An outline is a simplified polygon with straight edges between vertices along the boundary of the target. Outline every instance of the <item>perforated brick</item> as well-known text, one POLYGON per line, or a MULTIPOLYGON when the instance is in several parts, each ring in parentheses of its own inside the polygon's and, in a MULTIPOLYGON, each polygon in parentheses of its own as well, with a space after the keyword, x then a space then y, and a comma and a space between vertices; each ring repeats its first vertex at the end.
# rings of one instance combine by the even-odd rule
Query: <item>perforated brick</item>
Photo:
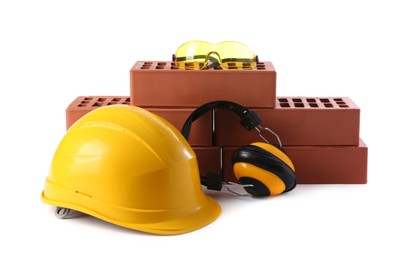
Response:
MULTIPOLYGON (((99 107, 117 104, 122 104, 129 105, 130 101, 130 97, 120 96, 79 96, 66 108, 66 127, 67 129, 80 118, 89 112, 99 107)), ((212 146, 212 116, 209 114, 202 117, 196 121, 191 130, 191 134, 189 139, 189 143, 194 146, 212 146)), ((147 110, 157 115, 162 117, 171 123, 179 130, 183 127, 182 126, 194 109, 192 108, 166 108, 168 109, 160 108, 144 108, 147 110)))
MULTIPOLYGON (((279 135, 283 144, 288 146, 293 145, 359 145, 360 117, 360 111, 359 107, 355 105, 351 99, 347 97, 277 97, 277 108, 256 108, 252 109, 262 118, 262 125, 271 129, 279 135)), ((240 146, 248 144, 252 142, 261 140, 255 131, 249 132, 239 124, 239 118, 232 111, 223 110, 216 111, 215 146, 240 146)), ((267 132, 263 132, 264 136, 275 142, 275 138, 267 132)))
POLYGON ((66 112, 66 127, 67 129, 75 122, 80 118, 89 112, 99 107, 111 105, 116 104, 123 104, 130 105, 130 96, 79 96, 67 107, 66 112))
MULTIPOLYGON (((317 98, 295 97, 280 97, 278 100, 279 108, 256 111, 264 120, 263 125, 267 123, 269 115, 285 113, 280 116, 269 119, 280 123, 283 129, 289 131, 293 129, 294 137, 288 132, 284 133, 275 129, 281 136, 285 144, 284 148, 294 163, 298 177, 298 183, 315 183, 319 184, 326 183, 367 183, 367 147, 362 140, 356 145, 342 145, 338 143, 334 145, 287 145, 289 139, 306 140, 313 134, 300 137, 296 134, 307 133, 301 129, 294 129, 293 123, 298 122, 295 118, 299 118, 304 123, 297 126, 308 128, 318 126, 308 122, 314 120, 325 120, 330 126, 336 126, 335 122, 339 122, 339 126, 345 124, 355 124, 358 132, 359 117, 359 109, 349 98, 317 98), (290 110, 294 115, 285 112, 290 110), (332 118, 336 121, 326 121, 332 118)), ((232 117, 233 113, 228 113, 225 117, 225 121, 221 122, 221 116, 217 121, 226 126, 235 125, 234 129, 229 129, 232 136, 236 136, 238 131, 245 131, 236 137, 239 141, 231 146, 212 146, 212 121, 211 112, 193 124, 189 141, 197 155, 200 172, 203 176, 209 171, 222 174, 225 181, 236 181, 232 171, 231 156, 235 148, 260 140, 258 136, 243 129, 238 122, 238 118, 232 117)), ((99 107, 115 104, 129 104, 131 98, 124 96, 79 96, 71 103, 66 110, 67 129, 81 117, 90 111, 99 107)), ((188 116, 192 113, 193 108, 145 108, 148 110, 166 119, 180 129, 188 116)), ((339 133, 332 133, 337 143, 344 139, 343 133, 349 132, 350 127, 339 133)), ((319 131, 317 127, 315 131, 321 135, 315 137, 315 142, 322 139, 316 139, 325 134, 324 130, 319 131)), ((229 134, 225 139, 231 141, 229 134)), ((220 113, 230 111, 216 111, 220 113)))
POLYGON ((130 71, 130 90, 131 104, 144 107, 196 107, 208 102, 218 100, 228 100, 239 103, 245 106, 254 107, 267 107, 271 108, 275 107, 276 89, 276 72, 271 62, 260 62, 253 70, 223 70, 219 68, 206 70, 190 70, 178 69, 173 62, 157 61, 138 61, 130 71))
MULTIPOLYGON (((359 146, 292 146, 284 147, 285 151, 291 159, 295 167, 295 171, 298 184, 363 184, 367 183, 367 166, 368 148, 361 139, 359 146)), ((233 152, 239 147, 223 147, 223 179, 226 181, 237 181, 233 172, 231 159, 233 152)))

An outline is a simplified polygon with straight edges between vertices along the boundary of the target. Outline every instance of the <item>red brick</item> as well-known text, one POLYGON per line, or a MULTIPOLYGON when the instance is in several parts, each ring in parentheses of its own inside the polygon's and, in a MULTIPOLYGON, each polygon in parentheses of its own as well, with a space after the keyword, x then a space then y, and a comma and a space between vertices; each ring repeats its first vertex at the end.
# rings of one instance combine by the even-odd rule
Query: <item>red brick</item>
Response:
POLYGON ((271 62, 261 62, 253 70, 224 70, 220 69, 200 70, 189 70, 177 69, 173 62, 147 61, 138 61, 130 71, 130 82, 131 104, 144 107, 197 107, 208 102, 218 100, 229 100, 240 104, 244 106, 255 107, 267 107, 271 108, 275 107, 276 89, 276 72, 271 62))
MULTIPOLYGON (((367 183, 367 166, 368 148, 361 139, 359 146, 294 146, 284 147, 284 149, 294 164, 298 184, 363 184, 367 183)), ((233 153, 238 147, 223 147, 223 179, 226 181, 236 181, 232 168, 231 157, 233 153)))
POLYGON ((66 112, 66 127, 67 129, 75 122, 80 118, 89 112, 99 107, 115 104, 129 104, 131 99, 127 96, 79 96, 67 107, 66 112))
POLYGON ((218 147, 193 147, 194 150, 197 156, 198 166, 199 166, 200 174, 205 177, 207 173, 210 172, 217 174, 222 174, 221 168, 222 164, 221 160, 222 152, 222 148, 218 147))
MULTIPOLYGON (((299 146, 306 145, 359 145, 360 109, 347 97, 328 97, 324 98, 294 97, 277 97, 277 108, 258 108, 252 109, 262 118, 262 125, 271 129, 277 133, 280 137, 283 145, 295 145, 299 146)), ((255 131, 249 132, 240 125, 238 117, 230 111, 224 110, 216 111, 216 119, 215 146, 242 146, 252 142, 261 140, 255 131)), ((264 136, 269 137, 272 142, 277 141, 267 132, 264 136)))
MULTIPOLYGON (((191 146, 212 146, 212 114, 207 114, 195 121, 195 124, 193 124, 191 129, 190 136, 188 141, 191 146)), ((193 108, 144 108, 147 110, 167 120, 173 125, 181 132, 182 127, 186 120, 193 111, 193 108)))
MULTIPOLYGON (((281 135, 285 150, 295 165, 298 183, 302 184, 307 183, 315 184, 336 183, 367 183, 367 146, 359 139, 358 145, 343 145, 339 143, 350 139, 342 136, 347 132, 353 132, 358 134, 359 110, 348 98, 328 98, 329 102, 320 103, 316 98, 319 112, 312 109, 306 109, 295 105, 295 101, 289 102, 289 107, 282 107, 285 98, 278 98, 280 108, 260 110, 254 109, 264 119, 264 125, 269 126, 267 122, 273 119, 272 114, 284 113, 288 109, 300 118, 300 124, 295 126, 293 121, 287 122, 286 117, 292 117, 291 113, 273 120, 280 123, 279 130, 270 126, 281 135), (318 145, 331 138, 321 140, 312 138, 313 141, 309 141, 309 127, 324 135, 324 128, 332 133, 332 127, 343 128, 343 124, 352 124, 341 132, 334 133, 335 145, 318 145), (304 126, 308 130, 294 129, 290 132, 280 132, 285 130, 304 126), (304 141, 315 145, 303 145, 297 144, 294 138, 299 142, 304 141), (316 124, 312 124, 313 119, 317 121, 325 121, 316 124), (306 134, 300 138, 298 134, 306 134)), ((221 122, 223 112, 230 111, 217 111, 218 132, 225 126, 235 124, 234 128, 224 128, 241 141, 229 147, 212 147, 212 119, 210 113, 193 124, 189 142, 193 146, 196 153, 201 174, 205 175, 209 171, 223 174, 224 181, 236 181, 232 171, 231 155, 235 148, 259 140, 256 134, 249 133, 237 122, 238 120, 233 113, 226 114, 226 121, 221 122), (239 136, 236 132, 244 131, 239 136)), ((66 120, 68 128, 83 115, 96 108, 103 106, 115 104, 129 104, 131 98, 124 96, 89 96, 76 98, 66 109, 66 120)), ((194 108, 146 108, 150 111, 166 119, 179 129, 194 108)), ((305 107, 308 98, 301 98, 305 107)), ((231 140, 229 135, 225 135, 224 140, 231 140)))
MULTIPOLYGON (((102 106, 105 106, 115 104, 129 104, 131 98, 123 96, 79 96, 66 108, 66 127, 67 129, 76 121, 81 117, 92 110, 102 106)), ((189 143, 193 146, 212 146, 212 115, 208 114, 198 119, 192 127, 189 143)), ((182 126, 194 109, 190 108, 144 108, 149 111, 165 119, 175 126, 179 130, 181 130, 182 126)))

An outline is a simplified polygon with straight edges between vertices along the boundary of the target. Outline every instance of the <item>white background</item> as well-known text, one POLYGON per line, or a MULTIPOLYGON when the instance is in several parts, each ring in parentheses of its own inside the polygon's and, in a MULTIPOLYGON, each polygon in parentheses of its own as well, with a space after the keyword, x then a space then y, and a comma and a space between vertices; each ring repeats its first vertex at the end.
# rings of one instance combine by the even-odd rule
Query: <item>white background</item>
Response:
POLYGON ((409 102, 408 89, 410 85, 410 11, 407 1, 316 1, 121 1, 15 1, 0 1, 0 118, 1 212, 0 217, 1 259, 211 259, 372 259, 409 259, 409 194, 409 102), (281 96, 348 96, 361 108, 361 136, 369 148, 368 167, 368 185, 301 185, 286 195, 261 200, 239 198, 225 193, 210 194, 223 206, 222 215, 212 224, 192 233, 176 236, 157 236, 124 229, 90 217, 63 220, 55 219, 53 208, 39 201, 54 151, 65 132, 65 109, 74 98, 81 95, 129 95, 129 70, 137 60, 168 60, 179 45, 194 38, 212 42, 235 40, 247 43, 264 61, 272 61, 278 73, 277 94, 281 96))

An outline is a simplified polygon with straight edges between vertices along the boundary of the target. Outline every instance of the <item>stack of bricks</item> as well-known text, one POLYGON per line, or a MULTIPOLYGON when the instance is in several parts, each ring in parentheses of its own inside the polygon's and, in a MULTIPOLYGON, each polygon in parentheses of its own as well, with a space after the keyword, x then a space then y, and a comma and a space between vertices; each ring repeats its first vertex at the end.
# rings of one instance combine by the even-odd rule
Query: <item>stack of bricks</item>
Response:
MULTIPOLYGON (((66 111, 67 129, 79 118, 95 108, 116 104, 123 104, 139 106, 166 119, 180 130, 185 121, 196 108, 208 102, 220 100, 229 100, 251 109, 261 117, 263 126, 270 128, 280 136, 284 150, 294 163, 298 184, 367 184, 367 158, 368 148, 359 136, 360 120, 360 110, 349 97, 276 97, 276 71, 271 62, 260 62, 253 70, 223 70, 218 68, 197 71, 178 69, 173 62, 139 61, 130 69, 130 96, 79 96, 69 105, 66 111)), ((228 110, 215 110, 195 121, 192 127, 189 142, 196 153, 201 174, 209 172, 220 173, 224 181, 236 181, 232 169, 231 156, 234 150, 242 146, 261 140, 255 131, 250 132, 243 128, 237 115, 228 110)))

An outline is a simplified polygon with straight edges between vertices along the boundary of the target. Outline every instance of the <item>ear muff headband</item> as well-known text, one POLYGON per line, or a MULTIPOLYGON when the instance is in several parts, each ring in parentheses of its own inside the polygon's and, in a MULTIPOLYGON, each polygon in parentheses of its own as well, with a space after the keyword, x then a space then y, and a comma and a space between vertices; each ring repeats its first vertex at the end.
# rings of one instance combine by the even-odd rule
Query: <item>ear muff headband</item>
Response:
POLYGON ((234 152, 232 159, 233 165, 236 163, 241 162, 252 164, 265 170, 271 172, 271 174, 275 174, 284 182, 286 187, 285 191, 289 191, 293 189, 296 185, 296 176, 293 170, 285 163, 271 153, 257 146, 252 145, 248 145, 241 148, 234 152))
POLYGON ((220 109, 231 110, 241 118, 240 122, 246 129, 251 130, 260 124, 261 120, 256 113, 240 105, 230 101, 220 100, 222 101, 215 101, 207 103, 199 107, 191 113, 191 114, 187 119, 184 124, 181 131, 182 135, 188 140, 189 138, 191 127, 193 122, 199 118, 207 112, 214 109, 220 109))

